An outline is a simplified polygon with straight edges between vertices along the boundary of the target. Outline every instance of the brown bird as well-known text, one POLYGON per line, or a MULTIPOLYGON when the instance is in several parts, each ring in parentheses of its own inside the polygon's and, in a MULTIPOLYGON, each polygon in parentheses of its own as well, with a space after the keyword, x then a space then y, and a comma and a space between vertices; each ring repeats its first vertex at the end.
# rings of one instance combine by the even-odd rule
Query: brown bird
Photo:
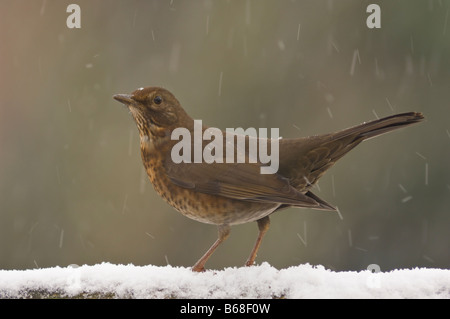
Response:
MULTIPOLYGON (((423 114, 412 112, 394 115, 329 134, 308 137, 279 140, 279 170, 273 174, 261 174, 260 169, 264 165, 260 162, 230 163, 204 163, 174 163, 171 154, 172 149, 179 141, 170 137, 176 128, 184 128, 194 134, 194 120, 187 114, 173 94, 161 87, 146 87, 137 90, 130 94, 118 94, 113 97, 128 107, 138 127, 142 160, 150 180, 158 194, 177 210, 184 215, 200 222, 218 225, 218 238, 206 253, 197 261, 192 270, 203 271, 206 262, 216 249, 230 235, 230 226, 254 221, 258 223, 259 232, 255 245, 246 263, 247 267, 253 264, 262 240, 269 227, 269 215, 276 211, 290 207, 301 207, 326 210, 335 210, 335 208, 311 192, 311 188, 324 173, 340 158, 364 140, 419 122, 424 119, 423 114)), ((203 141, 202 148, 211 141, 203 141)), ((202 133, 208 128, 203 126, 202 133)), ((193 136, 190 145, 194 145, 193 136)))

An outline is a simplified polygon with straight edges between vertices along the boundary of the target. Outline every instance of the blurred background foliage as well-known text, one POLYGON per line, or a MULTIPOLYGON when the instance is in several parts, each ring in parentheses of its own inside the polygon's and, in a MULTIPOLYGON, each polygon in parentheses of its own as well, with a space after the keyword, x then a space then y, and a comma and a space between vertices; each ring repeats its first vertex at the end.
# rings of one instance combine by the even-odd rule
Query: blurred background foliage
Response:
MULTIPOLYGON (((279 127, 281 136, 292 137, 327 133, 398 112, 421 111, 427 116, 425 123, 365 142, 345 157, 321 179, 319 196, 339 207, 341 214, 303 209, 288 209, 272 216, 272 224, 260 250, 257 262, 267 261, 278 268, 304 263, 319 264, 334 270, 360 270, 375 262, 383 270, 414 267, 450 267, 450 126, 449 122, 450 40, 449 1, 336 1, 176 0, 166 1, 110 0, 106 1, 0 0, 0 269, 19 269, 74 264, 92 264, 101 262, 187 266, 192 265, 216 239, 216 227, 191 221, 171 208, 154 192, 141 164, 137 129, 126 109, 111 98, 113 94, 130 92, 139 87, 153 85, 165 87, 173 92, 193 118, 215 127, 279 127), (68 29, 66 8, 72 2, 81 6, 81 29, 68 29), (366 8, 372 2, 381 6, 381 29, 368 29, 366 8)), ((207 267, 218 268, 243 265, 257 235, 256 223, 233 227, 231 236, 209 261, 207 267)))

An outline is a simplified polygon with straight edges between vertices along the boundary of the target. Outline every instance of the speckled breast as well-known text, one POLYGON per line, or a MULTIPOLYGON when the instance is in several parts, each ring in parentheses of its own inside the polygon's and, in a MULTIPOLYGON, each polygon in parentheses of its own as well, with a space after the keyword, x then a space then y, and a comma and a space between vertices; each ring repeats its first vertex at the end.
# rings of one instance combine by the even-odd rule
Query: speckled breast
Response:
POLYGON ((172 206, 182 214, 199 222, 218 225, 228 224, 229 225, 240 224, 255 221, 270 214, 281 205, 273 204, 250 202, 197 192, 192 190, 181 187, 171 182, 166 175, 162 162, 162 158, 156 154, 154 156, 143 158, 144 165, 150 180, 156 192, 172 206))

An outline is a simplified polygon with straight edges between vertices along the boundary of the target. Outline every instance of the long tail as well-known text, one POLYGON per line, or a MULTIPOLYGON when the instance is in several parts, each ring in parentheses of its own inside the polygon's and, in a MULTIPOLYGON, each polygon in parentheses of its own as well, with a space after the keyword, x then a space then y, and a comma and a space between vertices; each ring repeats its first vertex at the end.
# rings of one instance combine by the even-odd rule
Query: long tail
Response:
POLYGON ((344 130, 336 133, 335 138, 338 139, 355 134, 354 142, 360 139, 365 140, 391 131, 399 128, 408 126, 421 121, 424 119, 423 113, 411 112, 394 115, 380 119, 358 125, 344 130))
POLYGON ((280 153, 284 154, 280 158, 280 166, 279 173, 290 180, 291 185, 320 204, 320 209, 334 210, 334 207, 312 193, 310 189, 316 182, 334 163, 364 140, 422 121, 425 117, 420 113, 411 112, 394 115, 362 124, 333 133, 316 136, 303 139, 281 140, 280 149, 280 153))

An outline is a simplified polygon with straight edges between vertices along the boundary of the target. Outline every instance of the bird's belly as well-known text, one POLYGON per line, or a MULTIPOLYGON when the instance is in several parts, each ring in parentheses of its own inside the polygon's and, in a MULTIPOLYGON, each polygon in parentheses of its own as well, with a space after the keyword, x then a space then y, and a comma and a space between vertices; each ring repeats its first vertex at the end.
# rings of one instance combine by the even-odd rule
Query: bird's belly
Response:
POLYGON ((231 225, 246 223, 258 220, 270 214, 281 205, 274 203, 261 203, 227 198, 222 196, 212 195, 198 192, 173 184, 164 174, 147 166, 147 172, 150 180, 156 192, 178 211, 184 215, 199 222, 218 225, 222 225, 226 224, 231 225))
POLYGON ((220 225, 228 224, 229 225, 233 225, 256 221, 272 213, 280 204, 272 204, 249 202, 231 199, 219 196, 211 195, 200 193, 194 193, 185 198, 188 198, 180 203, 167 200, 171 205, 184 215, 199 222, 220 225))

